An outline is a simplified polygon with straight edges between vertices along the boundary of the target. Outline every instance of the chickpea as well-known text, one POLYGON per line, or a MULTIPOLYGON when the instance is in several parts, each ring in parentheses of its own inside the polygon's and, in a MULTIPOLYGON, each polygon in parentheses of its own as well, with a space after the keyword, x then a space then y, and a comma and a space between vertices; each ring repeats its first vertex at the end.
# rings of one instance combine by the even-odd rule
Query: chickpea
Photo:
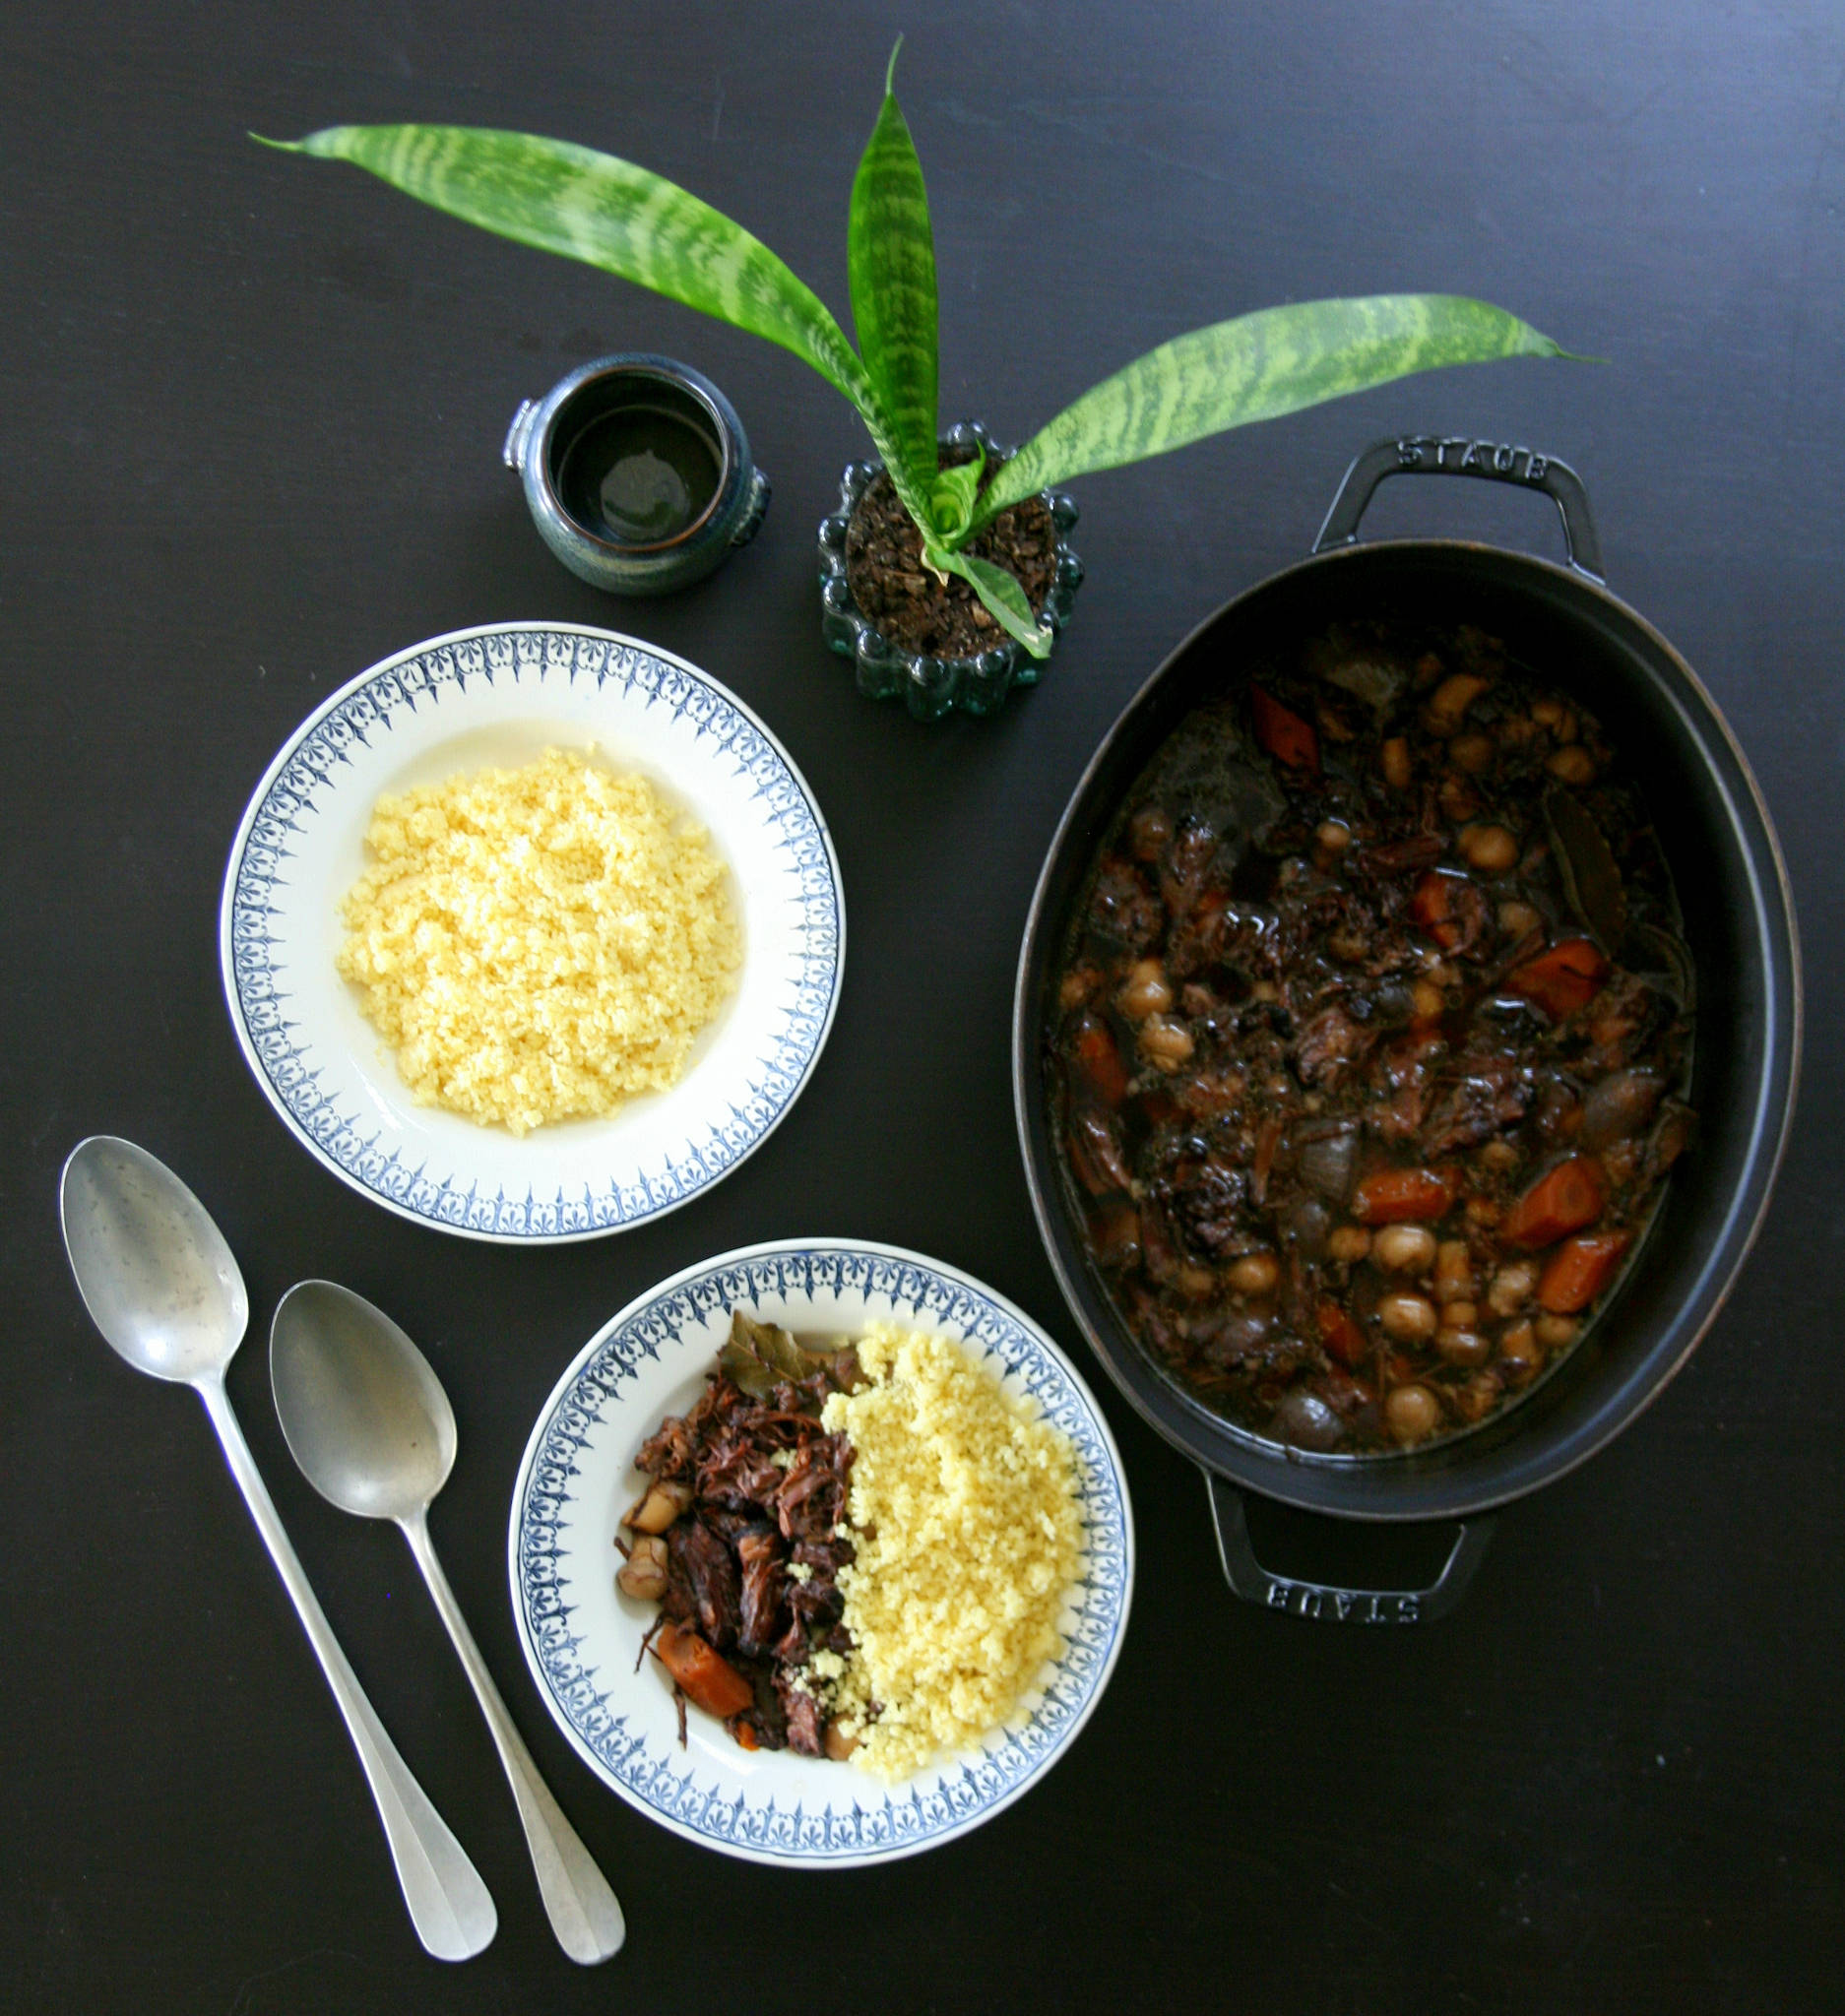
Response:
POLYGON ((1458 824, 1473 820, 1481 809, 1481 800, 1478 792, 1467 779, 1457 772, 1449 772, 1443 777, 1438 793, 1438 802, 1444 817, 1458 824))
POLYGON ((1437 1289, 1444 1300, 1471 1300, 1474 1291, 1474 1276, 1470 1252, 1465 1239, 1440 1240, 1437 1250, 1434 1270, 1437 1289))
POLYGON ((1086 1004, 1093 994, 1097 976, 1092 969, 1078 967, 1066 973, 1059 985, 1059 1007, 1066 1012, 1086 1004))
POLYGON ((1485 1144, 1479 1153, 1479 1160, 1484 1166, 1496 1170, 1507 1170, 1517 1166, 1521 1159, 1519 1151, 1513 1142, 1500 1138, 1496 1138, 1485 1144))
POLYGON ((823 1739, 825 1754, 829 1760, 843 1763, 850 1759, 858 1747, 858 1737, 847 1732, 838 1720, 828 1720, 823 1739))
POLYGON ((691 1504, 693 1495, 689 1486, 678 1482, 656 1481, 624 1516, 620 1523, 641 1534, 657 1535, 664 1533, 691 1504))
POLYGON ((1130 823, 1129 836, 1132 850, 1139 859, 1149 862, 1156 860, 1171 842, 1174 830, 1170 815, 1158 805, 1148 805, 1135 812, 1130 823))
POLYGON ((1417 1293, 1397 1292, 1382 1296, 1377 1309, 1378 1318, 1385 1332, 1392 1340, 1402 1343, 1422 1343, 1433 1337, 1438 1326, 1435 1307, 1427 1297, 1417 1293))
POLYGON ((1455 673, 1443 680, 1434 690, 1428 705, 1427 720, 1432 731, 1450 736, 1458 729, 1467 711, 1489 683, 1475 674, 1455 673))
POLYGON ((1498 1369, 1502 1377, 1511 1384, 1521 1385, 1529 1382, 1541 1367, 1543 1360, 1543 1350, 1535 1337, 1533 1325, 1528 1321, 1522 1321, 1505 1330, 1499 1341, 1498 1369))
POLYGON ((1538 1279, 1538 1268, 1534 1262, 1515 1262, 1500 1268, 1495 1276, 1488 1292, 1488 1303, 1493 1312, 1500 1316, 1511 1316, 1527 1301, 1535 1291, 1538 1279))
POLYGON ((1174 994, 1163 966, 1156 960, 1141 960, 1130 969, 1119 998, 1121 1008, 1130 1019, 1140 1021, 1153 1014, 1163 1014, 1172 1006, 1174 994))
POLYGON ((1559 1350, 1574 1341, 1580 1326, 1575 1320, 1566 1316, 1545 1313, 1536 1318, 1535 1329, 1537 1341, 1550 1351, 1559 1350))
POLYGON ((1464 1420, 1477 1421, 1490 1413, 1500 1397, 1502 1389, 1498 1376, 1489 1368, 1478 1373, 1452 1395, 1453 1404, 1464 1420))
POLYGON ((1445 1000, 1440 988, 1424 977, 1414 982, 1411 990, 1413 1014, 1416 1021, 1428 1023, 1438 1020, 1445 1010, 1445 1000))
POLYGON ((1518 843, 1510 831, 1501 824, 1464 826, 1458 838, 1459 850, 1469 865, 1484 874, 1498 875, 1506 873, 1516 864, 1519 853, 1518 843))
POLYGON ((1370 941, 1363 932, 1342 929, 1328 934, 1327 948, 1337 959, 1349 964, 1361 963, 1370 951, 1370 941))
POLYGON ((1436 1257, 1436 1240, 1425 1227, 1396 1223, 1379 1228, 1373 1236, 1371 1250, 1379 1265, 1389 1271, 1407 1274, 1422 1274, 1432 1265, 1436 1257))
POLYGON ((1371 1247, 1371 1235, 1368 1228, 1349 1225, 1336 1228, 1329 1236, 1328 1253, 1334 1261, 1354 1265, 1366 1258, 1371 1247))
POLYGON ((1440 1407, 1433 1394, 1425 1386, 1412 1383, 1394 1389, 1385 1400, 1385 1416, 1392 1433, 1399 1442, 1408 1445, 1426 1439, 1440 1423, 1440 1407))
POLYGON ((1476 776, 1485 772, 1492 764, 1495 754, 1495 744, 1491 736, 1479 731, 1471 731, 1454 738, 1448 746, 1449 759, 1463 772, 1476 776))
POLYGON ((1443 1329, 1462 1330, 1471 1329, 1478 1319, 1477 1304, 1471 1299, 1457 1299, 1444 1302, 1440 1310, 1440 1324, 1443 1329))
POLYGON ((1411 765, 1407 737, 1390 737, 1383 742, 1380 753, 1382 769, 1386 783, 1396 789, 1407 788, 1411 781, 1411 765))
POLYGON ((1550 729, 1558 743, 1567 743, 1574 741, 1578 729, 1575 715, 1560 700, 1546 697, 1533 703, 1531 710, 1531 718, 1541 725, 1550 729))
POLYGON ((1502 1211, 1497 1203, 1487 1197, 1475 1196, 1468 1199, 1464 1209, 1465 1216, 1469 1224, 1483 1228, 1490 1228, 1496 1226, 1502 1218, 1502 1211))
POLYGON ((1315 839, 1318 846, 1327 853, 1335 855, 1343 853, 1350 846, 1352 837, 1350 829, 1344 823, 1334 820, 1326 820, 1316 828, 1315 839))
POLYGON ((1211 1295, 1217 1287, 1217 1278, 1213 1269, 1188 1263, 1179 1268, 1175 1279, 1179 1292, 1192 1300, 1201 1299, 1211 1295))
POLYGON ((1449 1326, 1445 1325, 1437 1334, 1435 1342, 1437 1351, 1445 1361, 1463 1369, 1475 1369, 1485 1364, 1492 1352, 1490 1339, 1468 1326, 1449 1326))
POLYGON ((1239 1258, 1229 1269, 1228 1282, 1236 1292, 1253 1297, 1271 1293, 1278 1284, 1280 1275, 1279 1261, 1271 1251, 1256 1251, 1239 1258))
POLYGON ((1163 1014, 1151 1014, 1142 1022, 1139 1034, 1139 1048, 1157 1068, 1167 1071, 1176 1070, 1191 1057, 1194 1046, 1192 1037, 1183 1022, 1163 1014))
POLYGON ((1511 939, 1521 938, 1542 924, 1542 916, 1534 907, 1521 901, 1508 901, 1497 908, 1496 919, 1500 932, 1511 939))
POLYGON ((668 1577, 668 1557, 667 1544, 663 1539, 650 1535, 637 1539, 626 1560, 615 1576, 616 1585, 624 1594, 645 1601, 657 1601, 666 1593, 668 1577))
POLYGON ((1594 781, 1597 771, 1594 759, 1580 744, 1571 743, 1559 748, 1547 759, 1546 767, 1550 774, 1563 784, 1571 786, 1585 786, 1594 781))

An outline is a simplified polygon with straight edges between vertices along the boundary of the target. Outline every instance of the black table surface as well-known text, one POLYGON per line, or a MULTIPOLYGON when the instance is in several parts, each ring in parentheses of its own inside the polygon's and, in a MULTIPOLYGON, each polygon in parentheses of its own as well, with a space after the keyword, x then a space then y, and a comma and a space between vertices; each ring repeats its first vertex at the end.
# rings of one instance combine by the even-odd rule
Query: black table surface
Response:
MULTIPOLYGON (((1839 475, 1845 456, 1845 38, 1837 6, 1190 0, 1159 7, 622 4, 73 1, 0 16, 1 639, 6 685, 0 1480, 0 2005, 10 2010, 479 2011, 671 2008, 1809 2009, 1839 1980, 1845 1231, 1835 1169, 1845 1045, 1827 1006, 1841 970, 1839 475), (1799 1121, 1767 1225, 1733 1300, 1686 1371, 1617 1446, 1507 1515, 1464 1607, 1423 1631, 1340 1631, 1240 1605, 1220 1578, 1199 1474, 1132 1415, 1081 1346, 1034 1230, 1010 1114, 1007 1023, 1020 929, 1047 842, 1087 754, 1154 662, 1211 607, 1302 553, 1352 452, 1399 429, 1527 441, 1581 470, 1600 517, 1611 585, 1678 644, 1730 714, 1780 826, 1805 927, 1812 1022, 1799 1121), (591 1780, 543 1710, 519 1653, 504 1572, 508 1501, 524 1439, 560 1369, 614 1309, 666 1274, 734 1244, 818 1231, 895 1240, 968 1268, 1045 1321, 1101 1390, 1134 1491, 1141 1563, 1126 1650, 1092 1725, 1045 1785, 980 1832, 921 1858, 832 1877, 735 1863, 667 1835, 591 1780), (477 1245, 400 1223, 337 1182, 288 1138, 237 1055, 219 985, 216 904, 228 845, 253 783, 305 712, 370 662, 460 625, 534 616, 627 629, 703 664, 766 717, 817 792, 842 858, 852 943, 837 1028, 798 1107, 750 1164, 694 1206, 628 1234, 545 1252, 477 1245), (621 284, 442 220, 352 171, 261 152, 244 135, 405 117, 526 128, 604 147, 678 179, 761 233, 843 314, 846 194, 899 27, 902 94, 929 175, 942 280, 943 408, 1017 439, 1105 373, 1171 334, 1272 300, 1425 286, 1502 301, 1601 365, 1508 363, 1413 381, 1078 484, 1089 582, 1043 684, 991 722, 923 726, 862 698, 818 638, 812 530, 861 440, 847 407, 790 356, 621 284), (171 1163, 219 1217, 250 1282, 254 1321, 230 1389, 285 1520, 378 1710, 499 1902, 497 1943, 459 1969, 420 1954, 346 1734, 193 1400, 119 1365, 82 1315, 56 1236, 57 1167, 88 1132, 125 1133, 171 1163), (491 1747, 399 1539, 317 1500, 280 1441, 261 1348, 275 1299, 303 1275, 332 1275, 384 1303, 426 1348, 456 1403, 463 1454, 432 1522, 455 1586, 537 1757, 627 1907, 626 1951, 586 1976, 550 1940, 491 1747), (777 488, 762 536, 715 579, 671 600, 616 602, 566 577, 538 542, 498 453, 510 411, 581 359, 617 348, 682 355, 728 389, 777 488)), ((1556 518, 1539 499, 1481 486, 1392 485, 1367 529, 1466 534, 1556 554, 1556 518)))

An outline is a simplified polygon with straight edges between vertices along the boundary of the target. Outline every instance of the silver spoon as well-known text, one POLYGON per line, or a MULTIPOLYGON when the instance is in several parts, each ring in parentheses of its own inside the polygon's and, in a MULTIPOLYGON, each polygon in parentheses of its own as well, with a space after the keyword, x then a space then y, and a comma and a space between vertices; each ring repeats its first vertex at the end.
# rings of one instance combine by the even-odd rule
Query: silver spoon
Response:
POLYGON ((158 1159, 124 1139, 99 1135, 81 1142, 66 1162, 59 1188, 65 1245, 86 1308, 108 1343, 135 1369, 195 1388, 207 1409, 234 1478, 299 1615, 347 1725, 374 1797, 414 1926, 424 1947, 440 1960, 466 1960, 488 1946, 498 1925, 494 1904, 479 1875, 395 1749, 340 1647, 294 1553, 230 1406, 223 1375, 248 1324, 248 1297, 236 1262, 218 1228, 190 1190, 158 1159))
POLYGON ((271 1330, 271 1379, 277 1410, 289 1449, 309 1481, 333 1504, 358 1516, 393 1520, 403 1531, 475 1690, 513 1792, 548 1918, 565 1954, 582 1965, 599 1963, 618 1951, 626 1935, 622 1913, 611 1889, 545 1786, 484 1664, 433 1549, 425 1515, 456 1460, 457 1432, 453 1411, 434 1371, 407 1334, 371 1302, 329 1281, 308 1281, 293 1287, 278 1305, 271 1330))

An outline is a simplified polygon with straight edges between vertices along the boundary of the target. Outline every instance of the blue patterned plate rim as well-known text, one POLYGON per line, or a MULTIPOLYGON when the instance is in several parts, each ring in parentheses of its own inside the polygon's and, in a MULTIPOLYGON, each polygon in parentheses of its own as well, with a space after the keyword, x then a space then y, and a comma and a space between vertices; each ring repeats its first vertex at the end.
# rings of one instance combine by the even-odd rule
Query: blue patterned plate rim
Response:
MULTIPOLYGON (((666 1216, 729 1174, 764 1143, 803 1092, 831 1034, 843 981, 846 924, 843 885, 832 838, 813 792, 782 743, 754 710, 710 674, 666 648, 600 627, 537 620, 469 626, 424 640, 376 662, 341 686, 306 717, 273 758, 246 806, 230 850, 220 906, 221 975, 233 1031, 253 1077, 287 1128, 318 1162, 370 1201, 415 1224, 484 1241, 528 1246, 571 1243, 602 1236, 666 1216), (264 1007, 260 953, 263 875, 251 873, 252 837, 289 774, 333 723, 359 736, 377 718, 370 689, 392 691, 414 713, 417 688, 400 675, 492 638, 572 641, 569 673, 574 680, 581 641, 647 661, 679 675, 714 708, 733 715, 732 740, 761 744, 753 754, 762 772, 786 783, 801 845, 813 853, 820 950, 804 954, 802 977, 781 1053, 765 1061, 756 1110, 705 1123, 704 1139, 687 1141, 660 1169, 635 1171, 632 1183, 610 1180, 604 1194, 543 1196, 484 1195, 445 1179, 438 1185, 417 1168, 359 1137, 363 1125, 321 1094, 274 1012, 262 1037, 252 1033, 252 1007, 264 1007), (264 1044, 281 1044, 296 1067, 284 1086, 264 1044), (345 718, 355 704, 372 709, 356 727, 345 718)), ((286 998, 270 981, 270 1005, 286 998)))
MULTIPOLYGON (((943 1844, 991 1818, 1035 1786, 1074 1740, 1106 1689, 1124 1638, 1132 1592, 1135 1548, 1131 1507, 1120 1458, 1106 1418, 1075 1365, 1035 1320, 988 1287, 953 1266, 895 1245, 840 1238, 795 1238, 748 1245, 691 1265, 636 1297, 597 1332, 558 1380, 529 1437, 512 1495, 507 1567, 519 1638, 541 1697, 591 1772, 636 1809, 681 1837, 737 1858, 787 1866, 853 1866, 907 1857, 943 1844), (631 1473, 631 1452, 657 1424, 658 1409, 627 1424, 614 1470, 602 1450, 583 1463, 595 1437, 641 1401, 620 1391, 648 1361, 665 1371, 674 1350, 697 1354, 686 1375, 716 1361, 709 1340, 686 1335, 740 1302, 796 1301, 805 1293, 888 1301, 919 1327, 939 1327, 994 1354, 1077 1445, 1086 1545, 1075 1597, 1076 1621, 1029 1721, 988 1737, 988 1748, 891 1787, 849 1766, 821 1765, 851 1796, 851 1807, 761 1804, 699 1780, 702 1760, 669 1742, 663 1753, 610 1703, 623 1690, 633 1642, 622 1641, 612 1688, 579 1656, 598 1623, 572 1624, 583 1604, 567 1602, 568 1511, 590 1474, 615 1492, 631 1473)), ((603 1580, 612 1589, 612 1553, 603 1580)))

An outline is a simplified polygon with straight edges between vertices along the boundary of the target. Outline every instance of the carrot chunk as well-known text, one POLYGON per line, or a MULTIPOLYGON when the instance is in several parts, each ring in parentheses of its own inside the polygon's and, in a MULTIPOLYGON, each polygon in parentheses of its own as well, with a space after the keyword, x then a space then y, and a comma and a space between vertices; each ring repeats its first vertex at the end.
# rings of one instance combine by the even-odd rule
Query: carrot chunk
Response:
POLYGON ((1250 689, 1254 729, 1257 741, 1264 751, 1288 767, 1317 775, 1320 767, 1316 733, 1309 724, 1275 700, 1261 688, 1252 685, 1250 689))
POLYGON ((1599 992, 1610 969, 1608 962, 1590 940, 1580 938, 1563 941, 1512 971, 1507 983, 1513 991, 1543 1008, 1554 1020, 1560 1020, 1585 1006, 1599 992))
POLYGON ((1569 1238, 1547 1263, 1539 1284, 1538 1298, 1542 1308, 1553 1314, 1573 1315, 1587 1307, 1602 1292, 1631 1240, 1627 1232, 1615 1232, 1569 1238))
POLYGON ((1321 1298, 1316 1307, 1316 1320, 1322 1343, 1329 1354, 1348 1369, 1355 1368, 1367 1354, 1366 1341, 1358 1325, 1345 1309, 1329 1298, 1321 1298))
POLYGON ((1118 1106, 1126 1095, 1128 1080, 1113 1037, 1107 1025, 1093 1016, 1083 1016, 1076 1029, 1072 1046, 1072 1059, 1077 1075, 1104 1105, 1118 1106))
POLYGON ((1430 870, 1419 879, 1411 899, 1411 914, 1419 925, 1432 936, 1443 949, 1452 949, 1464 935, 1461 922, 1453 917, 1453 890, 1466 879, 1450 872, 1430 870))
POLYGON ((1592 1157, 1573 1157, 1551 1169, 1523 1194, 1502 1223, 1501 1233, 1506 1243, 1533 1251, 1589 1226, 1600 1216, 1606 1201, 1606 1183, 1600 1166, 1592 1157))
POLYGON ((737 1714, 753 1704, 754 1692, 750 1682, 705 1642, 696 1632, 668 1623, 660 1630, 650 1648, 692 1704, 720 1719, 737 1714))
POLYGON ((1428 1168, 1389 1168, 1373 1172, 1360 1182, 1353 1203, 1353 1214, 1361 1224, 1370 1225, 1440 1219, 1453 1203, 1457 1186, 1449 1177, 1428 1168))

